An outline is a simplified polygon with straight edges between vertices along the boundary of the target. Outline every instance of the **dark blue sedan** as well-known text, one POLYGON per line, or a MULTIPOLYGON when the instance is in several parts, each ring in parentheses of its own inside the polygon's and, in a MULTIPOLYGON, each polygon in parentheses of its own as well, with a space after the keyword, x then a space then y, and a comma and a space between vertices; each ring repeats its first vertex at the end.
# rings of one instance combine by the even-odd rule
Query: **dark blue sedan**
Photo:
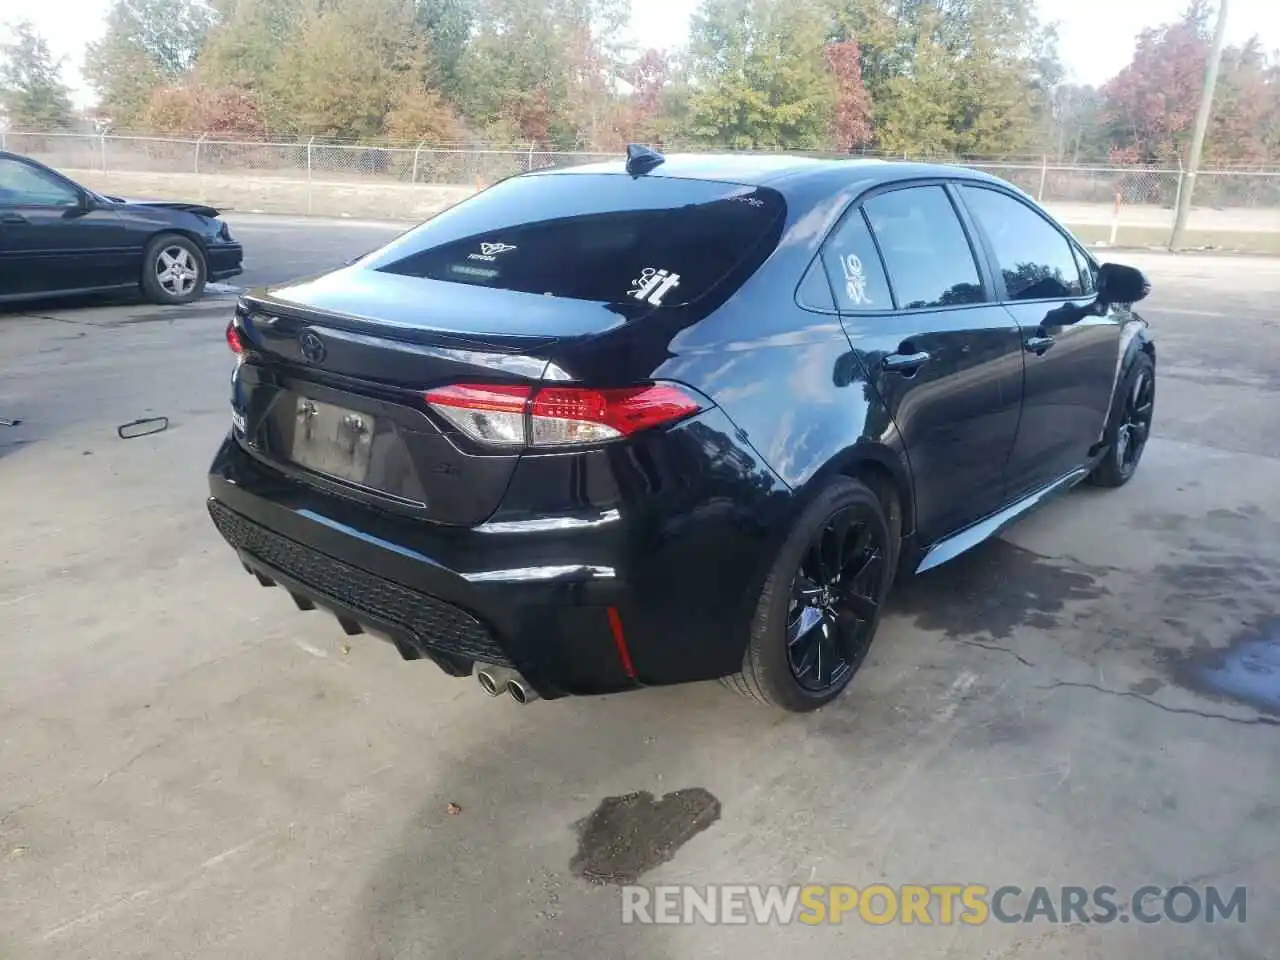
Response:
POLYGON ((178 305, 200 298, 207 283, 240 274, 243 252, 214 208, 194 203, 131 200, 100 195, 36 161, 12 153, 0 152, 0 302, 138 288, 153 302, 178 305))
POLYGON ((230 429, 210 468, 211 519, 261 584, 283 586, 301 609, 330 608, 348 633, 371 630, 391 639, 406 659, 425 659, 518 701, 719 678, 746 695, 791 711, 812 710, 840 694, 865 660, 892 581, 945 563, 1080 480, 1114 488, 1132 478, 1151 429, 1155 382, 1155 341, 1131 305, 1148 295, 1147 280, 1134 268, 1100 263, 1028 196, 1000 179, 957 167, 875 161, 746 156, 662 156, 634 147, 626 160, 517 176, 489 188, 344 268, 243 296, 226 337, 236 355, 230 429))

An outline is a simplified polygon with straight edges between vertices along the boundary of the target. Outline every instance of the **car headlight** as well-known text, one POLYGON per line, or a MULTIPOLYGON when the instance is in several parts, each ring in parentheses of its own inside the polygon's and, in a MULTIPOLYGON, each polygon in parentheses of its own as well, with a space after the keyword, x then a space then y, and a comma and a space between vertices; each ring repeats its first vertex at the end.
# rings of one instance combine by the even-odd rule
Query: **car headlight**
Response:
POLYGON ((231 233, 229 226, 226 222, 221 222, 221 223, 218 235, 218 239, 224 242, 229 242, 233 239, 231 233))

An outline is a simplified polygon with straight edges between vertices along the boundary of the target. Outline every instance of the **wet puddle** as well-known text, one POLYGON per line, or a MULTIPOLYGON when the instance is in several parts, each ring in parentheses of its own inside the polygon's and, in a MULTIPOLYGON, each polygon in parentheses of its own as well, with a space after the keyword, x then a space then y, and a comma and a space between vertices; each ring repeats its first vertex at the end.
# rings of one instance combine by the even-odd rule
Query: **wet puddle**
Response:
POLYGON ((631 884, 646 872, 670 860, 679 848, 719 819, 721 808, 719 801, 705 789, 694 787, 674 791, 657 800, 647 791, 604 799, 591 815, 578 823, 578 851, 569 864, 572 873, 596 884, 631 884))
POLYGON ((1237 639, 1226 649, 1191 656, 1175 666, 1175 679, 1182 686, 1207 695, 1235 700, 1268 714, 1280 717, 1280 619, 1273 619, 1237 639))

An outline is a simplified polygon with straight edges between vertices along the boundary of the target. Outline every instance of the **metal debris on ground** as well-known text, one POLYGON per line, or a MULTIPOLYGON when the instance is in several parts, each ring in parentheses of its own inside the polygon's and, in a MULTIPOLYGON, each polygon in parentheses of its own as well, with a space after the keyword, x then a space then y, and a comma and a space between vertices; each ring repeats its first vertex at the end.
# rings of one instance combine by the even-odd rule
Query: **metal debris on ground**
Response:
POLYGON ((23 421, 20 419, 0 418, 0 426, 13 427, 20 425, 23 421))
POLYGON ((169 427, 169 421, 166 416, 143 418, 120 425, 117 429, 118 436, 122 439, 131 439, 164 431, 169 427))

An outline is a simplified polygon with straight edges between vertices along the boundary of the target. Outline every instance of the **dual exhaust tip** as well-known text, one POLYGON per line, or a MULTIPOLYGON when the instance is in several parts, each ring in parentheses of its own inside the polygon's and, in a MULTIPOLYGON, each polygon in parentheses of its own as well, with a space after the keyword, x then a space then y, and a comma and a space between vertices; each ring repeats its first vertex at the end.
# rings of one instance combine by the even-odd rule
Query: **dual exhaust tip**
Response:
POLYGON ((476 672, 479 684, 489 696, 496 697, 505 693, 518 703, 524 705, 538 699, 539 695, 518 672, 509 669, 481 664, 476 672))

